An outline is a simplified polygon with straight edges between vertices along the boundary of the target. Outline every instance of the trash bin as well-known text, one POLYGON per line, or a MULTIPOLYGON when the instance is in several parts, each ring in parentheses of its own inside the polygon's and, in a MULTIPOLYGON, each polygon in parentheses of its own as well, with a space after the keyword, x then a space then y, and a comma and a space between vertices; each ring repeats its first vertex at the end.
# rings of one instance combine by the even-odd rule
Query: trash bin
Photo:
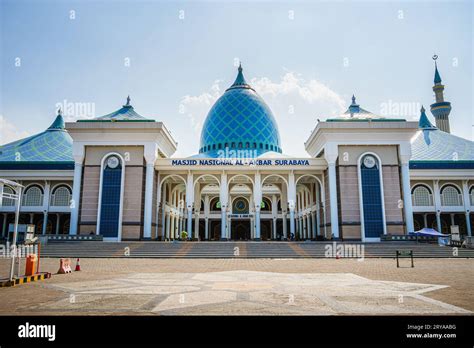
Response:
POLYGON ((27 256, 26 261, 25 272, 25 276, 31 276, 37 273, 37 265, 38 259, 36 254, 31 254, 27 256))

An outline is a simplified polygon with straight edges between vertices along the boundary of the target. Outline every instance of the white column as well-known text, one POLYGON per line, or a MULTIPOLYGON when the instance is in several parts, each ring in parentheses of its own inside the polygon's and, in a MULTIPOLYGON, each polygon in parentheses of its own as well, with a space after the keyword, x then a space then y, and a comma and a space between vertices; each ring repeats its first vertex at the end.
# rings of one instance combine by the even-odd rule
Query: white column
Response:
POLYGON ((170 230, 171 218, 169 213, 170 212, 166 213, 166 222, 165 237, 168 241, 170 238, 170 230))
POLYGON ((282 219, 283 235, 283 239, 286 239, 287 237, 287 226, 286 215, 286 211, 283 210, 282 213, 282 219))
POLYGON ((199 240, 199 217, 200 215, 199 211, 195 211, 194 224, 194 238, 197 240, 199 240))
POLYGON ((401 164, 402 187, 403 191, 404 211, 405 215, 406 227, 406 233, 414 232, 413 213, 411 194, 410 178, 409 171, 409 164, 408 160, 404 160, 401 164))
POLYGON ((329 190, 330 212, 332 238, 339 238, 338 208, 337 187, 336 163, 338 156, 338 145, 335 143, 327 143, 325 146, 325 158, 328 164, 328 178, 329 190))
POLYGON ((277 199, 276 195, 273 195, 272 198, 272 214, 273 224, 272 239, 276 239, 277 235, 277 216, 278 210, 277 199))
POLYGON ((209 203, 210 203, 208 194, 206 195, 204 199, 204 206, 205 224, 205 240, 209 240, 209 220, 210 208, 209 203))
POLYGON ((428 227, 427 218, 427 213, 425 213, 423 214, 424 224, 424 228, 427 228, 428 227))
POLYGON ((153 238, 153 239, 158 240, 159 238, 159 217, 161 206, 161 184, 160 173, 158 172, 156 176, 156 186, 155 188, 156 192, 155 211, 152 211, 152 216, 154 213, 155 217, 155 232, 153 238))
POLYGON ((221 175, 220 192, 221 214, 221 239, 225 241, 227 234, 227 214, 228 192, 227 175, 224 171, 221 175))
POLYGON ((43 205, 42 205, 44 217, 43 220, 43 226, 42 235, 46 234, 47 225, 48 219, 49 208, 50 200, 50 182, 46 180, 45 185, 43 199, 43 205))
POLYGON ((439 187, 439 181, 434 179, 433 183, 434 199, 436 216, 437 226, 438 232, 442 233, 441 216, 440 218, 441 210, 441 203, 439 187))
POLYGON ((145 190, 144 213, 144 226, 143 239, 151 239, 152 219, 152 209, 153 191, 154 167, 154 159, 149 161, 147 158, 146 163, 145 190))
POLYGON ((463 184, 463 198, 465 213, 466 223, 466 227, 468 236, 471 236, 472 234, 470 219, 470 200, 468 182, 467 180, 464 180, 462 184, 463 184))
POLYGON ((74 170, 73 189, 72 194, 72 198, 70 206, 71 211, 70 228, 69 235, 77 235, 80 200, 81 185, 82 173, 82 165, 84 158, 84 146, 78 145, 73 145, 73 155, 75 163, 74 170))
POLYGON ((328 166, 329 195, 330 197, 330 208, 331 230, 333 238, 339 238, 338 210, 337 188, 336 179, 337 181, 336 174, 336 168, 335 163, 329 163, 328 166))
POLYGON ((179 239, 180 237, 179 223, 180 219, 179 212, 174 218, 175 222, 174 225, 174 229, 175 239, 179 239))
MULTIPOLYGON (((166 200, 167 202, 166 195, 166 189, 167 185, 163 183, 161 190, 159 184, 158 188, 160 192, 160 203, 159 207, 161 207, 162 211, 161 215, 162 231, 162 240, 165 240, 166 236, 166 209, 166 200)), ((157 220, 157 225, 158 223, 158 218, 157 220)))
POLYGON ((316 195, 316 219, 315 223, 316 227, 316 235, 319 236, 321 235, 320 226, 321 222, 320 217, 320 211, 322 204, 321 204, 322 199, 322 195, 320 193, 320 189, 322 194, 323 187, 318 184, 315 185, 316 195))
POLYGON ((295 173, 291 172, 289 173, 288 192, 288 206, 290 214, 290 234, 292 234, 295 238, 296 236, 295 225, 295 217, 296 195, 296 188, 294 174, 295 173))
POLYGON ((254 198, 255 212, 255 240, 260 240, 261 238, 261 229, 260 214, 262 198, 261 183, 261 176, 259 172, 256 172, 255 177, 254 190, 253 194, 254 198))
POLYGON ((188 173, 187 179, 186 190, 186 196, 187 218, 187 228, 188 238, 192 239, 193 238, 192 227, 192 216, 193 212, 194 196, 194 186, 193 175, 190 170, 188 173))
POLYGON ((175 219, 174 215, 170 213, 169 215, 170 223, 170 238, 174 240, 175 238, 175 229, 174 227, 175 219))
POLYGON ((286 216, 288 209, 288 190, 287 186, 283 181, 282 186, 282 192, 280 198, 281 205, 282 211, 282 216, 283 236, 282 236, 285 240, 287 237, 287 225, 286 220, 287 216, 286 216))

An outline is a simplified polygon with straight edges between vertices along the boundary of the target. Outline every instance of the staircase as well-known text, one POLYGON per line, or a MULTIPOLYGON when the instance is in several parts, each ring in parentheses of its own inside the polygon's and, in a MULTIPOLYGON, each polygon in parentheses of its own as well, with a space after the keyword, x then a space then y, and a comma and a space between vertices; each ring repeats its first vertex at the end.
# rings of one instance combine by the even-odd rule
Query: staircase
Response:
MULTIPOLYGON (((335 252, 332 252, 334 246, 333 242, 152 242, 148 241, 126 242, 69 241, 54 241, 41 247, 41 257, 100 258, 124 258, 128 257, 135 258, 318 258, 335 257, 335 252), (331 252, 327 252, 328 248, 331 252)), ((415 258, 474 258, 474 249, 464 249, 458 248, 458 255, 453 254, 453 247, 441 247, 436 244, 409 242, 356 243, 338 242, 346 251, 341 257, 360 258, 360 253, 352 253, 354 246, 358 252, 363 250, 363 258, 394 258, 397 250, 413 250, 415 258)))

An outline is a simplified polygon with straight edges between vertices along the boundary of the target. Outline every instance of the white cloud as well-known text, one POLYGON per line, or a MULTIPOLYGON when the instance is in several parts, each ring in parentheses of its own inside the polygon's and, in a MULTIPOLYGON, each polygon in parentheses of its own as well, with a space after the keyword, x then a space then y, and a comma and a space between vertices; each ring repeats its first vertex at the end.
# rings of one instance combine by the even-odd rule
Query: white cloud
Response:
POLYGON ((314 79, 306 81, 294 72, 288 72, 284 75, 283 75, 280 82, 273 82, 269 79, 265 77, 261 78, 253 78, 250 83, 253 87, 261 96, 269 95, 275 98, 281 96, 288 96, 294 94, 309 104, 314 104, 318 102, 322 102, 330 104, 337 107, 342 111, 344 109, 345 103, 344 99, 337 93, 321 82, 314 79))
POLYGON ((187 95, 182 98, 180 104, 180 113, 185 115, 189 118, 192 128, 195 132, 199 134, 201 130, 202 125, 209 110, 217 99, 218 99, 221 93, 219 84, 221 81, 216 79, 209 90, 204 92, 199 95, 195 96, 187 95))
POLYGON ((9 122, 3 115, 0 115, 0 144, 3 145, 14 141, 20 139, 27 137, 30 135, 28 131, 22 130, 18 130, 17 128, 14 124, 9 122))
MULTIPOLYGON (((299 74, 292 72, 286 72, 277 82, 265 77, 251 79, 250 84, 271 108, 278 124, 284 153, 296 156, 307 156, 304 147, 304 143, 310 135, 310 131, 315 127, 318 118, 324 119, 329 116, 340 114, 345 110, 347 103, 338 93, 322 82, 315 79, 304 79, 299 74)), ((183 156, 197 153, 202 125, 210 109, 214 103, 221 95, 220 80, 216 80, 208 90, 196 96, 186 95, 181 100, 180 113, 188 118, 188 124, 186 129, 175 133, 179 142, 179 149, 175 156, 183 156), (189 136, 189 126, 193 130, 194 136, 189 136)))

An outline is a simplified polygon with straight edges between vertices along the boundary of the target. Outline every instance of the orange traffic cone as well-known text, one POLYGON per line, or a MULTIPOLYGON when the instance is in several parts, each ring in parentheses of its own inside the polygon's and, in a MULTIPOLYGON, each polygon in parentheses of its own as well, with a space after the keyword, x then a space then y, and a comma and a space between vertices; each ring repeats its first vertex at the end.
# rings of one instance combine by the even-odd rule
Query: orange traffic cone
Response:
POLYGON ((78 258, 77 257, 77 262, 76 264, 75 271, 81 271, 80 263, 80 259, 78 258))

